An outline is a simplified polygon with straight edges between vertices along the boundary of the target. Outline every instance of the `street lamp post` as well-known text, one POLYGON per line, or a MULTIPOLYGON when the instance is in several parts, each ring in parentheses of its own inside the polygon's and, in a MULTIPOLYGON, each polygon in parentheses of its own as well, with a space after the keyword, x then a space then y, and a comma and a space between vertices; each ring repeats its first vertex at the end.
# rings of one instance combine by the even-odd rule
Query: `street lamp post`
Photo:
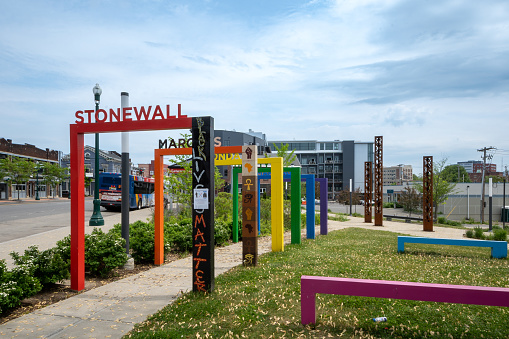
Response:
MULTIPOLYGON (((95 182, 93 206, 93 214, 89 222, 89 226, 104 226, 104 220, 101 214, 100 210, 99 187, 99 134, 95 132, 95 167, 94 172, 95 182)), ((95 111, 97 112, 99 109, 100 98, 102 91, 98 84, 96 84, 93 89, 94 96, 95 100, 95 111)))
POLYGON ((39 162, 36 162, 36 193, 35 200, 40 200, 39 193, 39 184, 38 179, 39 167, 40 169, 39 164, 39 162))

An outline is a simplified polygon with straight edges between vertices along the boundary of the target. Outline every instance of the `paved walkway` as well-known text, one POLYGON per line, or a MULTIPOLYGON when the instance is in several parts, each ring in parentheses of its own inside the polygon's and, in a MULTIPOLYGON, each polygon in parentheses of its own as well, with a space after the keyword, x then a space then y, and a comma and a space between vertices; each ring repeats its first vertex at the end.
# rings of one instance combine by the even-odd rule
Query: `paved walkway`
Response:
MULTIPOLYGON (((192 257, 187 257, 107 285, 90 290, 8 322, 0 326, 0 338, 120 338, 130 331, 133 327, 175 300, 181 293, 192 290, 192 257)), ((464 230, 434 226, 434 232, 422 232, 422 225, 384 221, 384 226, 373 226, 365 223, 362 218, 351 217, 347 222, 329 221, 329 231, 352 227, 359 227, 378 230, 384 230, 419 236, 451 238, 463 238, 464 230)), ((241 242, 233 245, 216 249, 215 254, 215 272, 216 276, 225 272, 241 263, 242 249, 241 242)), ((50 238, 61 238, 65 232, 59 233, 52 233, 9 242, 11 249, 21 252, 30 244, 51 243, 50 238)), ((259 239, 259 254, 271 251, 270 236, 259 239)), ((132 217, 143 218, 148 209, 131 213, 132 217)), ((108 228, 117 221, 111 220, 105 221, 108 228)), ((290 238, 289 233, 284 235, 287 244, 290 238)), ((315 232, 319 235, 319 226, 315 232)))

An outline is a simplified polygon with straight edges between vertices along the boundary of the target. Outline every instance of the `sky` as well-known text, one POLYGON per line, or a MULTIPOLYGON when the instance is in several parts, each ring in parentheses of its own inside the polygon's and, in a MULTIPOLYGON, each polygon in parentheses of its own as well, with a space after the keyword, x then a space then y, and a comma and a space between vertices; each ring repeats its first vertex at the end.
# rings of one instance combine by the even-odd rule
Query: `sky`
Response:
MULTIPOLYGON (((468 0, 342 0, 68 0, 64 1, 0 0, 0 136, 17 143, 69 152, 69 125, 75 122, 75 111, 95 108, 92 89, 97 82, 102 88, 100 108, 120 108, 120 92, 129 92, 129 106, 182 105, 182 113, 191 116, 213 116, 216 129, 246 132, 250 129, 267 135, 268 140, 339 140, 374 141, 374 136, 383 136, 384 166, 411 164, 415 174, 422 173, 422 156, 433 156, 436 161, 447 158, 447 163, 481 159, 483 147, 497 147, 488 153, 500 172, 509 162, 509 2, 505 0, 472 1, 468 0)), ((181 131, 130 132, 130 157, 135 164, 150 162, 159 139, 180 137, 181 131)), ((121 134, 112 133, 100 135, 100 149, 121 151, 121 134)), ((86 135, 85 143, 94 146, 94 135, 86 135)))

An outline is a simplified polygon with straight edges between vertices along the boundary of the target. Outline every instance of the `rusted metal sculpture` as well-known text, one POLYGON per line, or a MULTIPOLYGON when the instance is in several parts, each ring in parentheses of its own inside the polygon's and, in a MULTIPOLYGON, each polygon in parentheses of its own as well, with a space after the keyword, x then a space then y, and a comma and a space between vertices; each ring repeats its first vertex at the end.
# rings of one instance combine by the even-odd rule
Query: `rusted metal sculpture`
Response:
POLYGON ((371 223, 372 221, 372 181, 373 183, 372 176, 372 162, 368 161, 365 164, 365 171, 364 169, 365 176, 364 199, 364 214, 366 223, 371 223))
POLYGON ((374 147, 375 145, 374 156, 375 161, 374 172, 374 197, 375 217, 374 226, 383 226, 383 136, 375 136, 375 140, 374 147))
POLYGON ((422 205, 423 209, 423 231, 433 231, 433 156, 423 156, 423 201, 422 205))

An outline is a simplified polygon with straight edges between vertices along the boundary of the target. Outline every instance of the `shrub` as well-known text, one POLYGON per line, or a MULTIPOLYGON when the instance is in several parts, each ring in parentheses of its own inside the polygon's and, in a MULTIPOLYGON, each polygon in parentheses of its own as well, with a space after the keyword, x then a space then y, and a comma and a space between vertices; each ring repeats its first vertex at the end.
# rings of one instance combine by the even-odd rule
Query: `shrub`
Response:
POLYGON ((217 220, 215 221, 214 232, 214 237, 215 245, 218 246, 223 246, 228 243, 228 242, 231 238, 232 232, 232 223, 226 223, 225 221, 221 220, 217 220))
POLYGON ((16 267, 9 271, 7 268, 4 260, 0 260, 0 314, 11 308, 19 306, 22 300, 26 298, 34 295, 42 289, 42 286, 37 278, 33 277, 34 265, 28 265, 24 264, 16 267))
POLYGON ((33 276, 39 280, 43 287, 67 279, 70 275, 70 262, 63 258, 57 248, 50 249, 40 252, 37 246, 31 246, 26 250, 22 256, 15 252, 11 252, 10 254, 13 259, 15 264, 19 266, 24 265, 33 265, 33 276))
POLYGON ((477 239, 483 239, 485 238, 483 230, 481 227, 476 227, 474 230, 474 237, 477 239))
POLYGON ((215 220, 221 220, 227 222, 232 220, 233 205, 232 198, 232 194, 224 192, 219 192, 215 198, 214 207, 215 220))
POLYGON ((466 237, 469 238, 473 238, 474 236, 474 231, 470 229, 466 231, 466 237))
POLYGON ((85 236, 85 266, 89 271, 91 275, 98 276, 106 276, 115 268, 124 265, 127 261, 128 258, 125 252, 125 240, 116 234, 112 232, 105 233, 101 230, 95 227, 91 234, 85 236))
POLYGON ((193 241, 192 236, 192 226, 191 219, 184 219, 178 223, 165 223, 165 241, 174 251, 181 252, 188 252, 192 250, 193 241))
POLYGON ((70 265, 71 252, 70 251, 71 238, 70 235, 65 237, 61 240, 57 241, 56 248, 55 246, 54 251, 58 252, 62 259, 70 265))
POLYGON ((507 231, 502 229, 494 229, 493 231, 494 240, 501 241, 507 241, 507 231))
POLYGON ((444 217, 438 217, 437 220, 438 223, 441 224, 452 226, 461 226, 462 224, 461 222, 450 220, 448 220, 444 217))

